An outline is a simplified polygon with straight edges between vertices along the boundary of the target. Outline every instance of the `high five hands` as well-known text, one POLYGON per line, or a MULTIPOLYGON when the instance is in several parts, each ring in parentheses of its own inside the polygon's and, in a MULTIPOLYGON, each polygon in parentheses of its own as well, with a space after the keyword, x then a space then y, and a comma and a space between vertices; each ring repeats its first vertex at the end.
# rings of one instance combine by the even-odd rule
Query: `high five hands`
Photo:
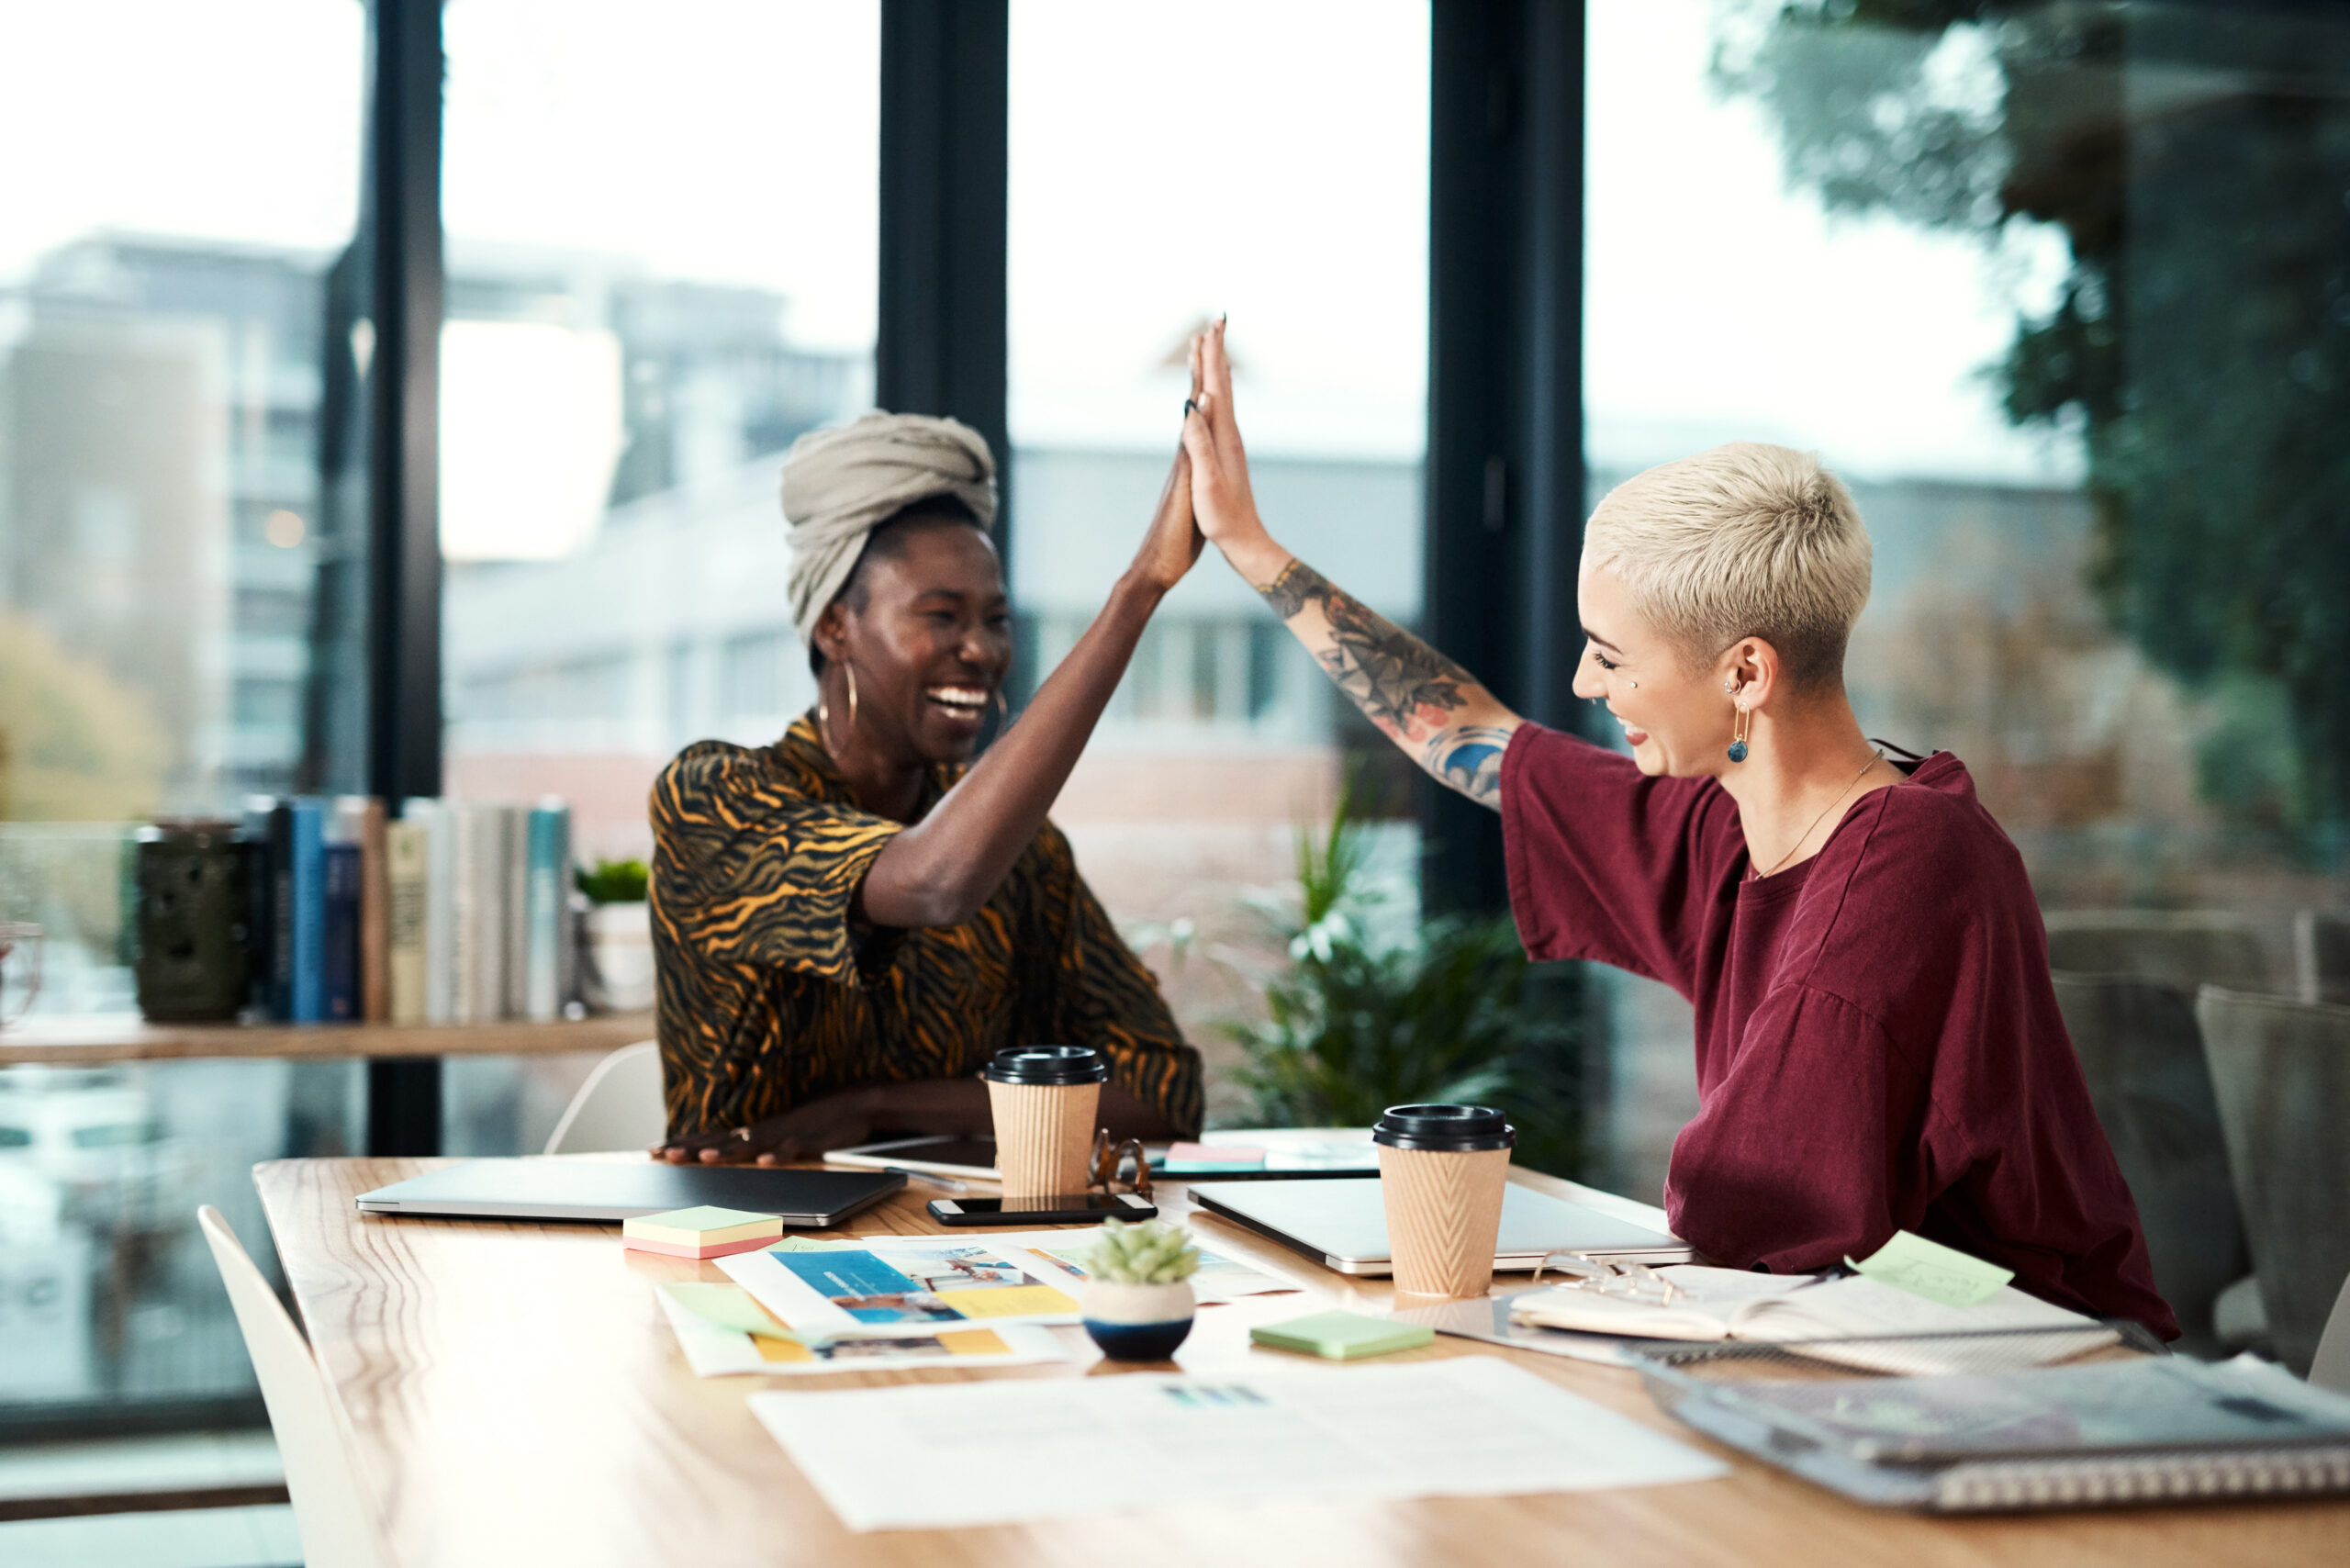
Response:
POLYGON ((1192 339, 1190 353, 1195 392, 1185 420, 1183 444, 1190 462, 1191 494, 1199 532, 1214 543, 1249 582, 1260 586, 1271 581, 1290 557, 1270 540, 1258 513, 1251 490, 1245 450, 1234 409, 1230 364, 1225 345, 1225 323, 1221 320, 1192 339))

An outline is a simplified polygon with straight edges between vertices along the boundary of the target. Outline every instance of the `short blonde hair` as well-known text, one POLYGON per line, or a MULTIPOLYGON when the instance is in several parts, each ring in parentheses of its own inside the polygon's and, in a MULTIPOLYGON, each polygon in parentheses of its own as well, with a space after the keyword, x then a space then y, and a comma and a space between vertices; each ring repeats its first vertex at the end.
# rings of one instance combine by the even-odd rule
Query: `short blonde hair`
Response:
POLYGON ((1696 669, 1741 637, 1759 636, 1778 650, 1791 682, 1799 689, 1839 681, 1849 634, 1868 598, 1873 554, 1867 533, 1847 487, 1812 455, 1762 442, 1734 442, 1646 470, 1616 487, 1596 507, 1583 533, 1586 563, 1613 567, 1646 616, 1683 650, 1687 666, 1696 669))

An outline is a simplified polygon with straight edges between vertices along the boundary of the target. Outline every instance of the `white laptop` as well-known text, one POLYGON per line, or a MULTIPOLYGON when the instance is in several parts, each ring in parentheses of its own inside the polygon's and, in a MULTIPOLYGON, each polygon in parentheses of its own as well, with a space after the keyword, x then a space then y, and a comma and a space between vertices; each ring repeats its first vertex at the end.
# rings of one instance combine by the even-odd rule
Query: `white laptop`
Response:
MULTIPOLYGON (((1261 1182, 1192 1182, 1187 1192, 1205 1210, 1271 1238, 1343 1274, 1385 1277, 1393 1271, 1381 1184, 1368 1180, 1329 1179, 1261 1182)), ((1688 1261, 1695 1255, 1686 1242, 1512 1183, 1506 1187, 1494 1266, 1498 1271, 1531 1271, 1550 1252, 1566 1251, 1657 1264, 1688 1261)))

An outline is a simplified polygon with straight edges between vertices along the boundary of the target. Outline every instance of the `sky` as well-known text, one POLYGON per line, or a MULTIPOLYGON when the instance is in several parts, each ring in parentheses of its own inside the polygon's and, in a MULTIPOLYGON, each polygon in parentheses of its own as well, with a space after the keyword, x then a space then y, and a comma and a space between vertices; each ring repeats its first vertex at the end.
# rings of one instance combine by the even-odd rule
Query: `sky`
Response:
MULTIPOLYGON (((1197 320, 1229 311, 1242 417, 1260 450, 1412 457, 1423 447, 1426 362, 1427 0, 1192 0, 1183 6, 1098 0, 1013 0, 1010 401, 1015 441, 1154 448, 1173 437, 1183 382, 1163 359, 1197 320)), ((1980 373, 2062 267, 2057 241, 2023 235, 1998 259, 1964 237, 1922 235, 1885 220, 1828 219, 1809 194, 1785 189, 1774 145, 1751 104, 1720 101, 1708 85, 1709 0, 1591 0, 1586 379, 1590 448, 1602 465, 1645 463, 1741 435, 1812 447, 1857 473, 2051 481, 2077 466, 2064 446, 2003 427, 1980 373)), ((451 0, 444 207, 452 241, 581 246, 638 257, 652 274, 761 284, 789 294, 791 334, 814 348, 865 349, 874 330, 878 4, 864 0, 451 0)), ((0 142, 17 151, 0 174, 0 281, 53 245, 101 225, 327 250, 348 236, 355 207, 362 39, 358 0, 84 0, 0 11, 0 142)))

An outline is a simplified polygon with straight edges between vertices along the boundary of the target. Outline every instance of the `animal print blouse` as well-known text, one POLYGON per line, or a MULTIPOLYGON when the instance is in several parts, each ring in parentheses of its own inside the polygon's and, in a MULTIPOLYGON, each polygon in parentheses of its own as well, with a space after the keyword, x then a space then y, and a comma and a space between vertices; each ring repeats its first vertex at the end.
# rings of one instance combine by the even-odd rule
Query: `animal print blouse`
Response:
MULTIPOLYGON (((1181 1136, 1196 1136, 1203 1113, 1200 1055, 1183 1041, 1152 976, 1125 944, 1076 868, 1069 841, 1048 822, 978 916, 957 926, 859 931, 848 917, 854 890, 901 824, 863 812, 804 716, 776 744, 755 750, 709 740, 687 747, 655 781, 651 804, 655 846, 650 895, 658 972, 657 1025, 670 1137, 686 1137, 759 1121, 834 1092, 875 1083, 970 1076, 1000 1047, 1030 1044, 1092 1044, 1110 1057, 1113 1082, 1161 1108, 1181 1136)), ((926 813, 962 769, 935 768, 920 804, 926 813)))

